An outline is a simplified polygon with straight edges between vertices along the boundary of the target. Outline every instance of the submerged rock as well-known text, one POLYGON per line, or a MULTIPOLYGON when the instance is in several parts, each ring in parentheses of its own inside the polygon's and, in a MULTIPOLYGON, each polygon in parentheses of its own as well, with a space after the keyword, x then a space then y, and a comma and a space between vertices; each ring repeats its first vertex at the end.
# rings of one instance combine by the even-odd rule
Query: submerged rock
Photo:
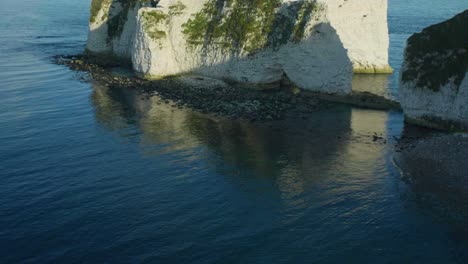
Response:
POLYGON ((349 93, 351 89, 351 77, 353 71, 370 73, 391 71, 388 62, 387 0, 368 1, 364 0, 238 0, 234 1, 220 0, 161 0, 155 8, 153 1, 137 0, 93 0, 89 38, 87 48, 90 54, 127 59, 131 58, 135 71, 144 78, 158 78, 189 73, 194 73, 235 82, 265 87, 275 87, 286 80, 304 89, 334 93, 349 93))
POLYGON ((468 9, 462 13, 447 21, 427 28, 409 38, 405 54, 405 59, 402 68, 400 86, 400 101, 408 122, 435 128, 448 129, 468 129, 468 79, 466 74, 468 70, 468 9))

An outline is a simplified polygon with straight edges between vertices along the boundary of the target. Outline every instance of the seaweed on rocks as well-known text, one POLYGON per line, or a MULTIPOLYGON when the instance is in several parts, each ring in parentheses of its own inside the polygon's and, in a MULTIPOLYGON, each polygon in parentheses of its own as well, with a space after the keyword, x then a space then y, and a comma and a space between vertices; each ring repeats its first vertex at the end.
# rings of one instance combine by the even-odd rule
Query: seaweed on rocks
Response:
POLYGON ((131 76, 113 75, 111 67, 104 67, 91 62, 84 55, 75 55, 73 56, 60 56, 56 57, 56 63, 65 65, 74 70, 87 72, 92 80, 97 81, 111 88, 120 88, 139 89, 151 95, 158 95, 162 100, 172 101, 175 107, 187 107, 196 111, 228 118, 256 121, 267 121, 283 119, 288 115, 299 117, 330 105, 327 101, 315 97, 301 96, 287 88, 272 90, 258 90, 227 84, 221 81, 199 76, 182 76, 157 80, 146 80, 131 76))
POLYGON ((420 32, 413 35, 408 39, 408 44, 405 55, 406 66, 402 73, 402 81, 407 82, 415 80, 417 87, 429 89, 433 91, 439 91, 440 87, 444 86, 452 79, 457 87, 459 87, 464 78, 468 68, 468 10, 465 11, 449 20, 429 27, 420 32))

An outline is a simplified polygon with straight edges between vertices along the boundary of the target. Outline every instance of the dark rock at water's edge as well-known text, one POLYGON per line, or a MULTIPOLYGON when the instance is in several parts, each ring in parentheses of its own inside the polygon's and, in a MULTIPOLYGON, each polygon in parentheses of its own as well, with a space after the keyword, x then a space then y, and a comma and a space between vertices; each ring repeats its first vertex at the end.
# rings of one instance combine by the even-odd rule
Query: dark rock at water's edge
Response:
POLYGON ((281 120, 287 116, 303 117, 305 115, 336 103, 343 103, 365 108, 370 108, 382 110, 399 109, 399 103, 382 97, 368 93, 353 93, 349 95, 322 94, 300 90, 292 85, 283 86, 277 89, 262 90, 245 87, 241 85, 201 76, 191 75, 175 76, 157 80, 145 80, 134 76, 133 71, 128 67, 128 74, 116 74, 115 69, 119 67, 124 69, 129 65, 116 63, 113 59, 111 64, 96 60, 94 56, 76 55, 72 56, 56 56, 56 63, 65 65, 74 70, 89 72, 91 79, 110 87, 137 89, 141 89, 151 95, 157 95, 164 100, 173 102, 174 106, 179 108, 187 107, 200 112, 224 117, 255 121, 281 120))
POLYGON ((341 103, 352 105, 361 108, 373 109, 378 110, 401 110, 400 103, 394 100, 368 92, 356 92, 354 91, 349 94, 345 95, 331 94, 312 92, 304 91, 304 93, 318 98, 332 102, 341 103))
POLYGON ((282 119, 287 114, 291 113, 299 116, 315 111, 321 107, 329 105, 326 101, 315 98, 297 96, 295 92, 290 89, 262 90, 249 89, 230 84, 223 81, 194 75, 168 77, 160 80, 145 80, 134 76, 132 71, 128 68, 128 74, 115 74, 114 67, 125 66, 113 63, 109 65, 96 64, 96 61, 88 60, 87 56, 76 55, 72 56, 56 56, 56 63, 65 65, 74 70, 90 73, 90 79, 112 88, 118 88, 141 89, 150 95, 158 95, 163 101, 170 102, 177 108, 187 107, 199 112, 219 116, 254 121, 265 121, 282 119))
POLYGON ((468 80, 467 76, 468 66, 468 9, 458 15, 444 22, 429 27, 410 37, 408 41, 401 73, 400 90, 400 101, 408 123, 444 130, 468 130, 468 80))
POLYGON ((417 126, 407 125, 401 137, 395 146, 395 153, 394 157, 395 165, 400 169, 401 173, 402 179, 411 190, 410 195, 414 196, 413 199, 433 209, 436 213, 453 222, 460 225, 462 232, 468 232, 468 228, 466 225, 466 219, 468 219, 468 198, 468 163, 465 161, 468 156, 468 134, 456 133, 447 133, 423 128, 417 126))

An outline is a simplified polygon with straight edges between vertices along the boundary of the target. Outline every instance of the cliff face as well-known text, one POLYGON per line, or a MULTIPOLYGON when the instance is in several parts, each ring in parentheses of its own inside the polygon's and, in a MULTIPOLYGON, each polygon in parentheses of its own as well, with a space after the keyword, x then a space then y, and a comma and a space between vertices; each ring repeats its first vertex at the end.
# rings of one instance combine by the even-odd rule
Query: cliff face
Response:
POLYGON ((131 51, 135 37, 137 13, 140 8, 149 5, 149 1, 139 0, 92 0, 88 39, 87 44, 87 51, 94 55, 102 55, 111 56, 125 60, 130 60, 131 56, 131 51))
POLYGON ((408 41, 401 74, 400 89, 400 100, 408 121, 425 126, 447 129, 468 129, 468 80, 467 76, 468 66, 468 9, 462 13, 447 21, 427 28, 420 33, 414 34, 408 41))
POLYGON ((349 57, 353 65, 353 69, 355 73, 390 73, 393 71, 388 62, 389 39, 387 18, 388 8, 387 0, 321 0, 327 8, 327 17, 331 25, 336 31, 345 48, 347 49, 349 57))
POLYGON ((288 79, 304 89, 337 93, 346 93, 351 91, 352 71, 366 73, 389 72, 388 59, 387 0, 234 0, 161 0, 156 8, 149 7, 149 1, 139 0, 93 0, 89 39, 87 50, 93 54, 107 54, 125 58, 131 58, 135 71, 145 78, 157 78, 186 73, 195 73, 250 84, 271 86, 276 85, 283 79, 288 79))
POLYGON ((286 3, 279 1, 223 1, 212 0, 206 1, 181 1, 162 0, 158 9, 144 8, 140 10, 138 21, 137 36, 134 44, 132 60, 135 70, 143 75, 156 78, 190 72, 247 84, 255 84, 265 86, 275 86, 284 78, 288 78, 301 88, 338 93, 345 93, 350 91, 352 68, 347 53, 335 31, 327 20, 324 7, 318 3, 310 1, 294 1, 286 3))

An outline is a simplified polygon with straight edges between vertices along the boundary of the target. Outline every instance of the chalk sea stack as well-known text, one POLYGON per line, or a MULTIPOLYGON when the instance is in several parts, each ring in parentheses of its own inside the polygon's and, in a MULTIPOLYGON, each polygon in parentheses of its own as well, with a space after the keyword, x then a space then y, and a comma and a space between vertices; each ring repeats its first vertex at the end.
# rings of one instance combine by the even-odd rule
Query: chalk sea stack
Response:
POLYGON ((403 66, 401 72, 400 91, 400 101, 408 122, 429 127, 452 130, 468 130, 468 80, 467 76, 468 64, 468 10, 466 10, 449 20, 429 27, 409 38, 407 45, 403 66))
POLYGON ((197 74, 243 84, 264 87, 275 87, 285 80, 303 89, 322 92, 344 94, 351 92, 351 80, 353 73, 376 73, 391 72, 388 62, 388 51, 387 0, 368 1, 364 0, 242 0, 162 0, 156 4, 143 0, 93 0, 91 14, 87 54, 103 60, 127 61, 141 78, 154 79, 185 74, 197 74))

